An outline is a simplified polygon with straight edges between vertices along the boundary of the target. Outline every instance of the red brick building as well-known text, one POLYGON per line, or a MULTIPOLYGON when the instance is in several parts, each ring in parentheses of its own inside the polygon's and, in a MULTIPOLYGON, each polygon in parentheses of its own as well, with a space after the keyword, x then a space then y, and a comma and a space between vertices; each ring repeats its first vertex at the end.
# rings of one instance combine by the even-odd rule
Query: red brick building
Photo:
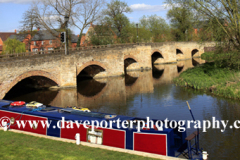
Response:
POLYGON ((32 37, 31 44, 30 48, 32 52, 35 51, 41 51, 52 50, 60 48, 62 42, 60 40, 60 32, 59 32, 52 30, 51 29, 51 34, 49 31, 45 30, 40 30, 32 37))
POLYGON ((16 35, 16 29, 15 32, 0 32, 0 53, 2 53, 3 43, 3 42, 7 40, 7 38, 8 38, 12 35, 16 35))

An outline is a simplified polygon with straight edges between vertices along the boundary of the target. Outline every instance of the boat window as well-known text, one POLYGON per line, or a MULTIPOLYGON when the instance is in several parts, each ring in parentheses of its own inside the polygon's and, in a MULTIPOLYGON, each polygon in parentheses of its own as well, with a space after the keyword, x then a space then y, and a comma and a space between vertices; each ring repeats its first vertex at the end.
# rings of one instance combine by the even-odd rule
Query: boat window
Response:
POLYGON ((91 128, 88 128, 87 131, 87 142, 93 143, 96 144, 102 144, 103 138, 103 130, 96 129, 95 128, 93 132, 91 128))
POLYGON ((52 111, 56 111, 56 109, 51 107, 48 107, 43 109, 40 111, 48 112, 52 111))
POLYGON ((3 108, 9 108, 10 104, 6 105, 0 106, 3 108))

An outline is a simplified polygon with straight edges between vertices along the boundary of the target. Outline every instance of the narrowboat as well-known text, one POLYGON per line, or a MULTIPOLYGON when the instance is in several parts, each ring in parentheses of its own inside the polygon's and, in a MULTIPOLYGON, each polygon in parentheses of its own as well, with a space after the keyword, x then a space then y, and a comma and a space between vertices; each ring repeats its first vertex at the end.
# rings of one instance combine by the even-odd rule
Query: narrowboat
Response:
MULTIPOLYGON (((85 107, 83 110, 74 108, 63 108, 46 105, 39 106, 34 104, 40 104, 35 102, 26 103, 22 102, 16 102, 4 100, 0 100, 0 121, 4 118, 10 121, 2 123, 2 127, 6 127, 4 124, 10 129, 15 129, 33 133, 75 140, 76 135, 80 135, 80 141, 115 147, 132 150, 176 157, 180 156, 189 159, 202 159, 202 151, 199 147, 199 132, 195 132, 187 137, 186 132, 178 132, 177 126, 175 129, 167 127, 160 130, 155 126, 147 128, 147 127, 138 128, 136 124, 139 121, 147 122, 147 119, 102 113, 98 112, 89 112, 85 107), (115 123, 110 124, 110 121, 115 122, 118 120, 127 122, 133 121, 132 127, 130 124, 126 126, 119 126, 115 123), (31 121, 33 125, 26 123, 25 127, 17 125, 17 121, 31 121), (105 122, 103 127, 92 128, 92 123, 105 122), (43 123, 47 122, 49 124, 48 128, 39 122, 43 123)), ((158 120, 152 120, 154 123, 158 120)))

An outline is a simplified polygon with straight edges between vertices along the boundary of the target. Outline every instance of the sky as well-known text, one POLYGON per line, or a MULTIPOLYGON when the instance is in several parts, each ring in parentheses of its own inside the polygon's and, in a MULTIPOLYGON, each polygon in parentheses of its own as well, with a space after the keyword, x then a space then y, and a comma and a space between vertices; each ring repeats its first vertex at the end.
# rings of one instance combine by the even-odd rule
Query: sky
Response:
MULTIPOLYGON (((13 32, 16 30, 14 29, 19 30, 20 26, 20 21, 22 20, 23 14, 30 7, 30 3, 35 0, 0 0, 0 32, 13 32)), ((167 9, 166 9, 164 4, 164 0, 125 0, 121 0, 127 3, 132 9, 133 12, 130 13, 125 15, 131 20, 129 21, 137 23, 142 16, 144 15, 148 16, 156 14, 158 16, 160 16, 166 20, 167 9)), ((79 30, 76 28, 71 28, 74 32, 75 34, 79 34, 79 30)), ((106 0, 106 2, 110 2, 112 0, 106 0)))

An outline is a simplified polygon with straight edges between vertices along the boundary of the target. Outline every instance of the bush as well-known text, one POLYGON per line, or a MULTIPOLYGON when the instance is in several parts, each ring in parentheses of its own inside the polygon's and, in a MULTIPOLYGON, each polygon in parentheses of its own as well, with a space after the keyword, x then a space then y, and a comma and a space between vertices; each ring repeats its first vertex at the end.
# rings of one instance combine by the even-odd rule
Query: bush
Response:
POLYGON ((220 68, 227 68, 231 69, 238 70, 240 69, 240 53, 237 51, 233 51, 231 52, 223 53, 209 52, 203 53, 201 56, 201 58, 207 61, 214 61, 216 66, 220 68))

